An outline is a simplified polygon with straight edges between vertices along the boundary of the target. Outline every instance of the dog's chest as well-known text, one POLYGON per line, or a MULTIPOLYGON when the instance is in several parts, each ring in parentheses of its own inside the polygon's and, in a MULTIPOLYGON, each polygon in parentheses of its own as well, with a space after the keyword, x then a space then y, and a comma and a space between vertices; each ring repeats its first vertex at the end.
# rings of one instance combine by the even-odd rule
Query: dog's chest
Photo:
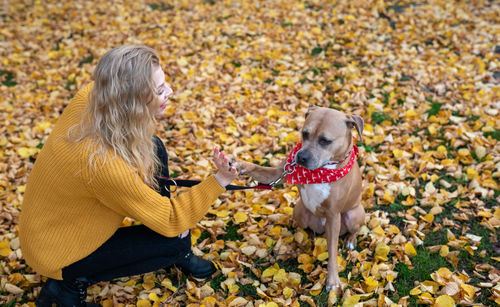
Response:
POLYGON ((304 185, 299 188, 302 201, 305 207, 310 210, 314 215, 318 207, 329 197, 330 193, 330 188, 331 188, 329 183, 323 183, 321 184, 310 184, 304 185))
MULTIPOLYGON (((299 189, 302 201, 306 208, 310 210, 313 214, 317 214, 316 213, 317 208, 329 197, 331 187, 329 183, 324 183, 320 184, 310 184, 302 185, 299 189)), ((336 165, 328 165, 324 168, 332 169, 336 169, 336 165)))

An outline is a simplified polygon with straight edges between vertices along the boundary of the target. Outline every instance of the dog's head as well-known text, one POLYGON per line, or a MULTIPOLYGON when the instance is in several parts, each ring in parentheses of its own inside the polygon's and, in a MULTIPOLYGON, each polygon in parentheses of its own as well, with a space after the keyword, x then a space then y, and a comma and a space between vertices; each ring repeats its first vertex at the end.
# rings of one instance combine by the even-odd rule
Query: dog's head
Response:
POLYGON ((352 129, 355 127, 362 141, 362 133, 364 125, 364 121, 360 116, 354 115, 348 115, 336 110, 327 108, 312 106, 308 110, 302 132, 302 148, 297 152, 296 160, 298 164, 308 169, 316 169, 322 167, 329 161, 338 161, 343 160, 350 147, 352 140, 352 129))

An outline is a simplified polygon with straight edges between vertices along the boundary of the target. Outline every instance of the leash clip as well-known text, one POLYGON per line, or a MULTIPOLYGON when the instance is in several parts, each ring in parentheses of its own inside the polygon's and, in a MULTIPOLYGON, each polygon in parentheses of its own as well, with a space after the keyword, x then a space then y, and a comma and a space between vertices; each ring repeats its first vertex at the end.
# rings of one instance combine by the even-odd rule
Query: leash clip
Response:
POLYGON ((269 185, 271 185, 274 189, 274 186, 283 180, 286 176, 295 172, 296 168, 295 169, 296 162, 295 160, 290 163, 286 163, 283 167, 283 172, 281 176, 275 180, 269 183, 269 185))

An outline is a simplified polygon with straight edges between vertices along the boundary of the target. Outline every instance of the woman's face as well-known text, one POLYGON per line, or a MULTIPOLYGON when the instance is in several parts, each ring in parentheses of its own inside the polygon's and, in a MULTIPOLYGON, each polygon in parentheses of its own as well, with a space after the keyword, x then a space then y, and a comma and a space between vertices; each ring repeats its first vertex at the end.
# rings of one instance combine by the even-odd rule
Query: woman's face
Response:
POLYGON ((165 82, 165 75, 163 71, 160 66, 159 66, 154 69, 153 75, 153 79, 155 86, 155 93, 158 99, 152 104, 152 110, 156 116, 162 115, 167 105, 168 98, 173 94, 173 90, 170 88, 169 84, 165 82))

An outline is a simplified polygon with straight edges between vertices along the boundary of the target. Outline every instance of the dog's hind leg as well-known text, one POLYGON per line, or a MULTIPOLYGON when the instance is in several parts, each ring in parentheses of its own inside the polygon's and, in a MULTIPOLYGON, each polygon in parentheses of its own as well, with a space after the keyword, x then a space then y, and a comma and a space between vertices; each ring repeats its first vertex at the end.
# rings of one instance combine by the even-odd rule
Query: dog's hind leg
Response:
POLYGON ((360 228, 365 222, 365 212, 363 207, 360 202, 356 207, 342 214, 341 219, 341 232, 340 230, 341 235, 347 233, 345 241, 345 247, 350 250, 354 250, 357 243, 357 235, 360 228))
POLYGON ((304 229, 309 228, 317 234, 321 234, 325 232, 325 219, 316 216, 308 209, 304 206, 301 199, 299 199, 293 210, 293 217, 296 222, 300 228, 304 229))

